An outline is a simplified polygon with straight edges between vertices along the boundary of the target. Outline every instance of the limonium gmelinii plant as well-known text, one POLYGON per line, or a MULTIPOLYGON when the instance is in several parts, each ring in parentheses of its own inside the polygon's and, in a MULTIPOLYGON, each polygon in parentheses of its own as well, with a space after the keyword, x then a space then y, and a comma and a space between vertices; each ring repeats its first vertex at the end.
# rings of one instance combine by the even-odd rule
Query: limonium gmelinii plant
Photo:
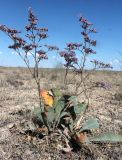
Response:
POLYGON ((12 29, 5 25, 0 25, 0 30, 6 34, 13 42, 13 44, 8 46, 9 48, 14 50, 21 58, 24 61, 32 76, 34 78, 37 85, 38 92, 39 98, 40 107, 42 114, 44 111, 44 106, 42 105, 42 101, 40 95, 40 78, 41 78, 39 74, 39 63, 43 60, 47 60, 48 58, 48 57, 47 53, 50 51, 58 51, 59 49, 58 47, 49 45, 42 45, 41 43, 43 40, 48 38, 48 33, 47 35, 48 29, 49 28, 42 28, 38 27, 38 19, 33 12, 31 8, 29 8, 28 23, 25 27, 26 32, 24 38, 20 37, 21 32, 15 29, 12 29), (34 65, 33 70, 31 69, 30 62, 30 54, 32 59, 33 58, 34 65))
MULTIPOLYGON (((93 48, 97 45, 97 41, 90 38, 91 34, 96 34, 97 32, 95 28, 93 28, 93 24, 86 19, 82 15, 79 19, 82 31, 81 30, 82 40, 84 40, 80 43, 76 43, 72 42, 73 43, 67 43, 64 51, 59 52, 60 56, 64 58, 65 62, 64 67, 65 65, 66 71, 64 81, 64 82, 66 86, 75 78, 77 79, 77 83, 75 80, 75 95, 80 95, 78 94, 82 93, 80 86, 85 86, 85 82, 89 75, 90 74, 88 74, 84 76, 84 72, 86 68, 88 56, 96 53, 93 48), (68 75, 72 70, 73 76, 74 77, 68 79, 67 77, 68 75)), ((111 68, 113 67, 109 64, 106 64, 97 60, 91 60, 92 65, 93 63, 93 68, 90 70, 100 69, 111 68)))
MULTIPOLYGON (((51 96, 53 103, 47 107, 43 102, 42 98, 40 95, 40 82, 39 67, 39 63, 43 60, 47 60, 48 58, 47 52, 52 51, 58 51, 59 49, 57 46, 43 45, 40 42, 48 37, 47 33, 49 29, 45 28, 40 28, 36 25, 38 25, 38 19, 34 14, 31 8, 29 10, 28 25, 25 26, 26 32, 24 39, 19 36, 21 32, 15 29, 11 29, 5 25, 0 25, 0 30, 8 35, 8 36, 14 43, 8 47, 14 50, 21 58, 25 63, 35 81, 37 85, 38 92, 39 98, 39 108, 35 108, 32 119, 38 126, 45 127, 48 134, 57 132, 58 138, 60 137, 60 145, 58 144, 62 150, 67 152, 71 152, 73 148, 74 142, 79 144, 86 143, 96 142, 103 141, 110 141, 115 142, 122 141, 122 136, 119 135, 109 134, 95 137, 87 136, 87 131, 91 131, 91 130, 99 128, 99 124, 97 118, 91 118, 83 124, 81 123, 82 119, 82 115, 80 115, 85 113, 87 109, 87 105, 81 103, 77 101, 77 96, 65 95, 63 95, 60 91, 56 89, 52 89, 51 95, 47 96, 51 96), (30 60, 29 58, 30 54, 34 61, 34 67, 35 68, 31 69, 30 64, 30 60)), ((76 85, 76 89, 75 91, 76 95, 80 94, 79 87, 83 84, 84 86, 84 81, 87 76, 84 77, 84 73, 86 62, 87 57, 92 54, 97 54, 93 49, 97 44, 96 40, 90 40, 90 34, 97 33, 95 29, 91 27, 93 24, 83 17, 80 17, 79 22, 80 20, 82 30, 83 42, 81 43, 68 43, 64 51, 60 51, 60 56, 65 58, 65 63, 66 70, 65 79, 65 85, 67 85, 67 76, 70 70, 81 78, 76 85), (79 51, 78 57, 76 56, 79 51)), ((94 65, 94 69, 105 68, 111 68, 110 64, 105 64, 96 60, 91 61, 94 65)), ((48 93, 47 92, 42 92, 43 95, 48 93)))

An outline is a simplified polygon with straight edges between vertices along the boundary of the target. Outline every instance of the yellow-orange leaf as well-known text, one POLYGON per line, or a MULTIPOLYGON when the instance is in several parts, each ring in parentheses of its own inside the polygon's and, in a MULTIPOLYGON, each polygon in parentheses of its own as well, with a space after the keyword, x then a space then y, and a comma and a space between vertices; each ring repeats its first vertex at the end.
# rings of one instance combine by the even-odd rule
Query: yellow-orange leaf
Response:
POLYGON ((45 104, 46 105, 50 107, 52 107, 54 102, 54 97, 48 93, 50 92, 46 90, 42 90, 41 92, 40 90, 40 95, 43 99, 45 104))

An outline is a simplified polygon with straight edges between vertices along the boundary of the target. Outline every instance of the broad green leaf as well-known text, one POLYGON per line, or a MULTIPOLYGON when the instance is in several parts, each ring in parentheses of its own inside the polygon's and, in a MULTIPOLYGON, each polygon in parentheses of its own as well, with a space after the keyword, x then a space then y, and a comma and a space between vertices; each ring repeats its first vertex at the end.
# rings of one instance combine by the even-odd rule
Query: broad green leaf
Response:
POLYGON ((69 100, 72 101, 76 100, 78 98, 75 96, 70 96, 69 100))
POLYGON ((38 108, 34 108, 32 111, 32 119, 34 119, 35 123, 37 120, 38 124, 39 122, 42 123, 43 123, 43 119, 41 114, 41 110, 38 106, 38 108))
POLYGON ((85 112, 87 108, 87 105, 80 103, 75 107, 74 106, 75 112, 76 114, 80 114, 85 112))
POLYGON ((62 93, 59 89, 55 88, 56 89, 52 89, 52 91, 55 97, 62 97, 62 93))
POLYGON ((73 106, 76 106, 77 104, 77 97, 76 96, 72 96, 68 99, 69 101, 70 102, 71 102, 73 106))
POLYGON ((48 122, 47 115, 46 116, 45 112, 41 112, 41 114, 43 118, 43 122, 45 126, 49 129, 50 127, 48 122))
POLYGON ((36 123, 40 126, 41 125, 45 125, 49 130, 49 127, 47 117, 45 113, 46 112, 41 112, 41 110, 38 106, 38 108, 34 108, 33 110, 32 117, 33 122, 36 124, 36 123))
POLYGON ((63 103, 65 103, 63 98, 62 100, 61 97, 54 97, 54 106, 53 104, 54 108, 58 108, 56 107, 61 104, 62 106, 63 104, 63 108, 65 104, 63 103))
POLYGON ((68 101, 69 107, 67 107, 67 111, 70 113, 73 120, 73 122, 76 118, 76 114, 74 109, 77 104, 77 97, 75 96, 70 96, 68 99, 68 101))
POLYGON ((49 109, 48 111, 48 115, 47 115, 49 123, 51 123, 55 121, 57 121, 61 114, 61 112, 64 108, 64 102, 59 100, 58 100, 56 104, 55 103, 55 107, 49 109))
POLYGON ((122 135, 111 133, 105 133, 107 134, 103 134, 89 138, 90 141, 93 142, 105 142, 103 143, 108 142, 113 143, 122 142, 122 135))
POLYGON ((32 110, 32 114, 40 114, 41 113, 41 109, 38 107, 34 107, 32 110))
POLYGON ((71 115, 67 112, 63 111, 60 116, 60 118, 67 116, 71 117, 69 116, 71 115))
POLYGON ((82 128, 81 127, 80 132, 85 131, 83 130, 88 130, 95 129, 99 128, 99 124, 96 118, 90 118, 90 119, 86 121, 82 128))
POLYGON ((77 116, 76 115, 74 108, 76 107, 73 106, 68 108, 67 109, 67 110, 70 114, 72 118, 73 121, 75 121, 77 116))
POLYGON ((50 108, 48 111, 47 116, 48 122, 51 123, 55 120, 55 109, 54 108, 50 108))
POLYGON ((55 108, 55 117, 56 119, 59 118, 60 114, 61 116, 61 112, 64 108, 65 104, 64 102, 59 100, 56 105, 55 108))

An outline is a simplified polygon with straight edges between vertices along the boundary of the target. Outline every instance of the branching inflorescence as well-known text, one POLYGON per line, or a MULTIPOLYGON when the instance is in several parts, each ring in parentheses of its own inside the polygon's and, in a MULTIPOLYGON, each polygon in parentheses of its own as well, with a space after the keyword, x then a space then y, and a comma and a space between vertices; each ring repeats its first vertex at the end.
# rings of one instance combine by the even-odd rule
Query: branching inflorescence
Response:
MULTIPOLYGON (((14 29, 11 29, 9 28, 5 25, 0 25, 0 30, 4 32, 13 40, 13 44, 8 47, 11 49, 13 49, 19 54, 26 64, 28 68, 30 68, 29 61, 29 56, 31 53, 31 55, 34 59, 35 65, 34 70, 37 70, 38 68, 39 63, 41 60, 48 59, 48 57, 47 53, 50 51, 59 50, 59 48, 55 46, 45 45, 41 46, 43 45, 40 44, 41 40, 48 38, 47 31, 48 33, 48 29, 46 28, 41 28, 37 27, 38 23, 38 19, 37 18, 34 14, 31 8, 29 10, 28 23, 29 24, 25 26, 26 32, 25 39, 21 38, 19 35, 21 32, 14 29), (46 50, 42 49, 42 47, 48 48, 46 50)), ((34 71, 33 75, 34 77, 38 77, 38 73, 34 71)))
MULTIPOLYGON (((96 52, 93 48, 97 45, 97 41, 90 38, 90 34, 94 34, 97 33, 96 29, 93 28, 93 24, 87 20, 87 19, 82 16, 79 19, 79 21, 81 25, 81 30, 82 28, 81 34, 83 39, 82 43, 67 43, 66 46, 65 50, 59 53, 61 57, 64 57, 65 63, 64 65, 66 69, 66 72, 64 81, 65 85, 68 85, 70 81, 78 75, 78 78, 79 82, 77 82, 75 89, 75 94, 78 95, 82 92, 79 92, 79 87, 83 85, 83 87, 87 76, 88 79, 88 74, 84 79, 84 72, 86 68, 87 58, 89 55, 96 54, 96 52), (68 81, 68 77, 67 79, 68 73, 72 70, 75 75, 74 74, 73 78, 68 81)), ((91 60, 92 64, 94 64, 94 66, 92 70, 99 69, 111 68, 113 67, 109 64, 106 64, 102 62, 95 60, 91 60)))
POLYGON ((39 65, 40 61, 49 59, 48 58, 48 52, 51 51, 58 51, 59 49, 58 47, 49 45, 42 45, 41 42, 43 40, 47 38, 48 38, 48 28, 42 28, 38 27, 38 20, 31 8, 29 8, 28 23, 25 27, 26 33, 24 39, 20 37, 21 32, 15 29, 12 29, 8 27, 5 25, 0 25, 0 30, 6 34, 13 42, 13 44, 8 46, 11 49, 18 53, 18 54, 25 63, 34 79, 37 85, 38 92, 39 98, 40 107, 42 112, 44 111, 44 106, 42 105, 42 101, 40 95, 40 79, 41 77, 39 75, 39 65), (33 58, 34 65, 33 70, 31 69, 30 62, 30 54, 32 59, 33 58))

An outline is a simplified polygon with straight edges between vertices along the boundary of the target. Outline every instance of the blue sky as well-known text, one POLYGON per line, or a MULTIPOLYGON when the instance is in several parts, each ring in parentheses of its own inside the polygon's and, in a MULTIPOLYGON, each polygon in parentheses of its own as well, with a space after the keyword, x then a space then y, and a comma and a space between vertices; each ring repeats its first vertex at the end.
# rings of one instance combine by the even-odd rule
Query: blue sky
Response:
MULTIPOLYGON (((81 36, 80 31, 81 33, 80 25, 78 21, 78 17, 82 14, 90 21, 93 23, 98 32, 94 37, 98 43, 96 48, 97 54, 91 58, 100 60, 108 63, 112 63, 115 68, 113 69, 119 69, 118 61, 117 58, 119 58, 119 52, 122 52, 122 8, 121 10, 122 4, 122 0, 0 0, 0 24, 5 24, 12 28, 16 28, 22 31, 24 30, 24 25, 27 24, 28 8, 31 6, 39 19, 39 26, 46 27, 49 29, 49 38, 44 42, 49 44, 56 45, 61 49, 65 48, 65 43, 70 42, 81 42, 81 36)), ((23 66, 24 64, 18 56, 14 54, 12 54, 12 50, 8 49, 7 47, 11 42, 6 35, 0 32, 0 66, 23 66)), ((56 65, 60 61, 55 55, 55 53, 50 53, 50 62, 45 61, 40 66, 47 67, 51 67, 56 65)))

